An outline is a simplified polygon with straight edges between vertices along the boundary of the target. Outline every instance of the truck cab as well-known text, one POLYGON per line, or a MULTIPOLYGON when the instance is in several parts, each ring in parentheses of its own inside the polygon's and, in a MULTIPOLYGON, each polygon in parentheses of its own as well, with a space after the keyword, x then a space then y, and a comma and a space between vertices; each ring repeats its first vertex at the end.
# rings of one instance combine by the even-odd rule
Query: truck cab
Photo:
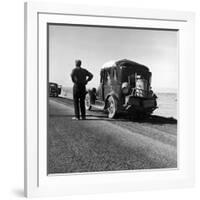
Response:
POLYGON ((50 82, 49 85, 49 96, 56 97, 58 97, 61 93, 61 88, 62 86, 57 84, 57 83, 50 82))

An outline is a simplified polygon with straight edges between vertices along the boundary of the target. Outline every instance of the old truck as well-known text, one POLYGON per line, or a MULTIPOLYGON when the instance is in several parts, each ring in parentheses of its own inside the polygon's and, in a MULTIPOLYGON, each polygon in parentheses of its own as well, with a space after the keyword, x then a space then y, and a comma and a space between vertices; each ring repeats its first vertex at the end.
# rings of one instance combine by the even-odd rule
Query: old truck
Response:
POLYGON ((50 82, 49 83, 49 96, 56 97, 58 97, 61 93, 61 87, 63 86, 56 84, 58 83, 50 82))
POLYGON ((117 114, 124 112, 130 115, 137 117, 146 117, 152 114, 152 113, 157 107, 157 97, 154 93, 151 87, 151 79, 152 75, 148 67, 130 60, 124 59, 123 60, 113 61, 105 63, 102 67, 100 71, 100 84, 98 89, 94 88, 88 90, 86 95, 85 104, 87 110, 91 110, 93 106, 98 105, 96 104, 102 105, 102 109, 108 113, 108 118, 115 118, 117 114))

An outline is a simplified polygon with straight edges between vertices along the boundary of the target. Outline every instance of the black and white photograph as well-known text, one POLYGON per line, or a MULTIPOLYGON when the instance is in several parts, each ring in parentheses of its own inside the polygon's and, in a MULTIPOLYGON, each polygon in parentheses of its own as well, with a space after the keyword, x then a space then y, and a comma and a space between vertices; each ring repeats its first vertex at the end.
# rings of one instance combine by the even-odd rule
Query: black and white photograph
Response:
POLYGON ((49 23, 47 27, 47 68, 48 74, 47 89, 47 119, 47 174, 61 174, 103 172, 123 172, 129 170, 170 170, 178 168, 178 109, 179 103, 178 94, 179 72, 178 31, 169 29, 159 29, 124 27, 63 24, 49 23))

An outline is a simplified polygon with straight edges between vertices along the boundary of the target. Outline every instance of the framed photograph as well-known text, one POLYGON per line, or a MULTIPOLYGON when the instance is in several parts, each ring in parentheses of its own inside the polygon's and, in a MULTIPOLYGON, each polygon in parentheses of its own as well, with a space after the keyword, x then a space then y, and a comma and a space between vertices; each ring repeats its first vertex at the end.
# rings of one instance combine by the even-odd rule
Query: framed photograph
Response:
POLYGON ((122 7, 99 7, 30 2, 25 4, 25 196, 29 197, 110 192, 172 188, 193 186, 194 182, 194 14, 190 12, 181 12, 138 9, 122 7))

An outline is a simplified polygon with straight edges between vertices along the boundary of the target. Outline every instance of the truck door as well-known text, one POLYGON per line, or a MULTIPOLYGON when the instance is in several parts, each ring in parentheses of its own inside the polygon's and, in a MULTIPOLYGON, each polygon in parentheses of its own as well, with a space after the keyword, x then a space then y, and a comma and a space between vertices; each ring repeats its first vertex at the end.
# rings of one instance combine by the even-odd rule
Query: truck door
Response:
POLYGON ((106 97, 112 90, 112 83, 111 78, 112 80, 111 70, 106 70, 105 73, 104 83, 103 86, 104 98, 106 98, 106 97))
POLYGON ((100 100, 104 100, 104 71, 103 69, 100 73, 100 84, 97 90, 97 99, 100 100))

